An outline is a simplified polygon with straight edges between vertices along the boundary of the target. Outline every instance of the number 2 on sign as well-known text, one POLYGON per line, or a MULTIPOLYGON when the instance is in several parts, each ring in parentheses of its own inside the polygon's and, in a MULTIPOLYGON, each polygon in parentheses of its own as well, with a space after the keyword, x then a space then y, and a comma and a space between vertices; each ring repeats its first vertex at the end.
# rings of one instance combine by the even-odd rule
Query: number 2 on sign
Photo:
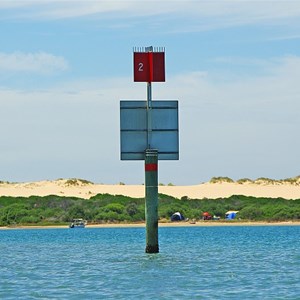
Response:
POLYGON ((143 63, 139 63, 138 66, 138 71, 141 72, 143 71, 143 63))

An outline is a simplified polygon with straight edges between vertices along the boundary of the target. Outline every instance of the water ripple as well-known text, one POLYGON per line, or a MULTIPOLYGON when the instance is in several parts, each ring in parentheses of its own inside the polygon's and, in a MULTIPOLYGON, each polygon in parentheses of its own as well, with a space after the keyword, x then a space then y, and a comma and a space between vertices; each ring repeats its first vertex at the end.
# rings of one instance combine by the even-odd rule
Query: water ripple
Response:
POLYGON ((76 230, 66 229, 26 230, 0 230, 0 267, 1 271, 0 284, 0 299, 7 299, 160 299, 299 299, 300 292, 299 275, 300 266, 299 253, 300 243, 299 238, 300 226, 272 227, 201 227, 159 228, 160 254, 145 254, 145 234, 143 228, 105 228, 76 230))

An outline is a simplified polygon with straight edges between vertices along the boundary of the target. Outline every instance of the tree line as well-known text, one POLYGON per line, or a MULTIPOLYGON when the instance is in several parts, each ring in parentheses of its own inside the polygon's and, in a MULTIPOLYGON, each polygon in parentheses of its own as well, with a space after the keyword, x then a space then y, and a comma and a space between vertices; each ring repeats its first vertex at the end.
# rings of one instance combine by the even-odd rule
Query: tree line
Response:
MULTIPOLYGON (((75 218, 82 218, 88 220, 88 224, 115 223, 122 223, 143 222, 145 219, 145 203, 144 198, 133 198, 121 195, 99 194, 88 199, 72 197, 65 197, 53 195, 42 197, 38 196, 22 197, 8 197, 4 196, 0 197, 0 226, 37 225, 58 225, 67 224, 75 218)), ((227 198, 209 199, 191 199, 185 196, 179 199, 163 194, 159 194, 159 206, 158 213, 160 221, 169 221, 174 212, 181 212, 186 218, 198 220, 202 218, 203 212, 208 212, 212 215, 220 216, 223 220, 226 212, 230 210, 234 210, 239 211, 238 218, 243 220, 256 221, 295 221, 300 220, 300 199, 294 200, 288 200, 281 198, 258 198, 246 196, 236 195, 227 198)))

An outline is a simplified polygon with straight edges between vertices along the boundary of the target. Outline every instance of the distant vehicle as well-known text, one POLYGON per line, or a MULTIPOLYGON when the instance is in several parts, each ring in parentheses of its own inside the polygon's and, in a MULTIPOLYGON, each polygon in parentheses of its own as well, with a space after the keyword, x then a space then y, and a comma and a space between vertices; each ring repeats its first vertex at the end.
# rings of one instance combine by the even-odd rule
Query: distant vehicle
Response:
POLYGON ((83 219, 79 218, 80 219, 73 219, 73 220, 69 226, 71 228, 85 228, 86 224, 87 226, 87 221, 83 219))

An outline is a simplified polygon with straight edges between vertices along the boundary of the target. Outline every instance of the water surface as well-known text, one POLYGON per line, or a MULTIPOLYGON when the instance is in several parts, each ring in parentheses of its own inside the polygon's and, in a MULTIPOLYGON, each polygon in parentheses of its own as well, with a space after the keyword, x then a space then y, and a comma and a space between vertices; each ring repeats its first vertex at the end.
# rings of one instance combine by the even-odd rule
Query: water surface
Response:
POLYGON ((300 299, 300 226, 249 226, 227 227, 164 227, 159 229, 160 254, 145 254, 145 228, 108 228, 0 230, 0 299, 218 299, 300 299))

